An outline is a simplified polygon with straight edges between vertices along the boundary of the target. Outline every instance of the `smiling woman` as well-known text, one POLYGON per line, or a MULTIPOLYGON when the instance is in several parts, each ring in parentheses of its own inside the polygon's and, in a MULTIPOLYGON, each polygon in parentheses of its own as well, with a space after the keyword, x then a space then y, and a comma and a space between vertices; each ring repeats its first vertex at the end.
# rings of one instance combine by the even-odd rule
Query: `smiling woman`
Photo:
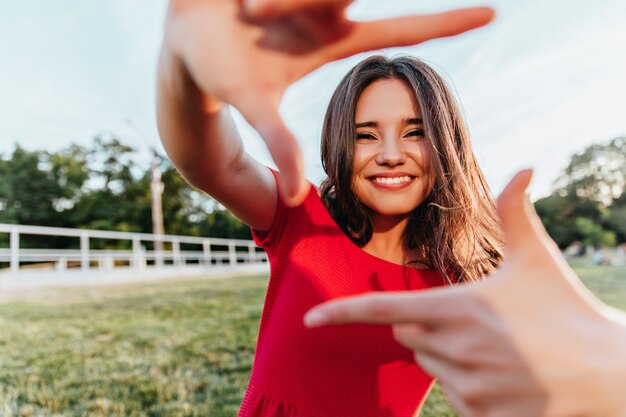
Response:
MULTIPOLYGON (((427 65, 411 56, 391 59, 375 55, 357 65, 341 81, 329 105, 323 129, 322 160, 328 176, 318 192, 312 185, 301 206, 289 207, 280 196, 279 173, 257 165, 247 168, 257 173, 256 189, 250 191, 225 171, 203 180, 215 183, 206 190, 210 192, 225 179, 229 187, 216 193, 237 193, 255 203, 254 218, 264 212, 271 222, 252 223, 254 239, 267 250, 272 269, 250 381, 239 415, 243 417, 264 416, 302 417, 307 415, 334 416, 413 416, 424 400, 434 381, 415 364, 413 356, 394 341, 389 329, 380 327, 313 330, 305 328, 301 319, 305 311, 320 302, 342 296, 378 291, 418 290, 477 279, 492 271, 500 260, 501 238, 492 197, 473 155, 468 135, 454 99, 440 77, 427 65)), ((237 135, 232 129, 216 129, 222 136, 237 135)), ((206 119, 218 128, 224 116, 206 119)))
POLYGON ((425 63, 412 57, 401 57, 390 60, 381 56, 374 56, 360 63, 345 76, 332 97, 325 120, 322 138, 322 162, 328 177, 321 185, 321 196, 336 222, 350 239, 365 251, 393 262, 438 270, 449 283, 475 280, 492 271, 501 258, 501 233, 490 190, 473 153, 468 132, 454 97, 441 77, 425 63))
POLYGON ((297 145, 276 111, 278 99, 291 82, 328 60, 385 44, 420 39, 419 28, 432 36, 441 36, 486 23, 492 15, 489 9, 460 11, 442 16, 419 16, 365 24, 345 21, 342 4, 330 14, 309 12, 286 21, 252 22, 244 19, 230 0, 199 1, 172 1, 160 63, 158 119, 162 138, 169 155, 189 181, 218 200, 252 228, 255 241, 265 249, 272 267, 250 381, 238 416, 243 417, 347 417, 409 417, 417 414, 434 380, 415 364, 413 355, 394 340, 389 328, 371 327, 314 330, 306 328, 301 319, 308 309, 331 298, 377 291, 419 290, 475 279, 492 270, 500 259, 499 225, 495 219, 494 202, 474 158, 465 128, 455 103, 440 77, 418 59, 373 57, 356 66, 340 84, 330 104, 322 138, 323 165, 329 177, 319 190, 302 179, 302 162, 297 145), (225 103, 233 103, 262 135, 280 171, 269 170, 247 154, 225 103), (332 39, 317 36, 318 23, 351 28, 332 39), (289 37, 289 50, 282 41, 272 47, 272 40, 285 40, 294 24, 299 28, 298 37, 289 37), (238 47, 225 51, 223 39, 238 47))

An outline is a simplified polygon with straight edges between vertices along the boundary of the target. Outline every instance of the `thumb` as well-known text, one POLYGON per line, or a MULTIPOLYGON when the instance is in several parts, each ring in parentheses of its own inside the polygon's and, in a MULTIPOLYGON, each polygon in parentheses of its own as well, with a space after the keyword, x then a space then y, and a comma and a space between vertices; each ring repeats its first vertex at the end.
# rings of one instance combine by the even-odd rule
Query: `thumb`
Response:
POLYGON ((498 210, 505 238, 506 250, 508 255, 515 255, 538 245, 540 236, 547 235, 538 217, 526 191, 532 178, 533 173, 531 169, 526 169, 517 173, 504 189, 498 198, 498 210))
POLYGON ((278 111, 278 107, 264 96, 260 96, 255 100, 246 100, 247 105, 237 106, 244 117, 259 133, 266 144, 271 155, 280 173, 280 195, 288 206, 296 206, 302 203, 308 192, 310 186, 304 176, 304 163, 298 142, 284 123, 278 111))

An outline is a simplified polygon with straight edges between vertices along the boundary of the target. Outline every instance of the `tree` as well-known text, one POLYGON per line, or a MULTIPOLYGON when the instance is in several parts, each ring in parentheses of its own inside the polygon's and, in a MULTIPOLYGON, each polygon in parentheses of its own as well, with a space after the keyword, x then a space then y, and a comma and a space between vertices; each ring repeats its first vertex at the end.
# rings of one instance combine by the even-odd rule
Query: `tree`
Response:
MULTIPOLYGON (((85 170, 85 159, 81 157, 81 148, 73 147, 62 153, 53 153, 37 151, 28 151, 17 145, 9 157, 0 159, 0 222, 7 223, 63 227, 72 225, 67 213, 80 197, 80 191, 87 178, 85 170)), ((70 239, 52 237, 44 238, 27 235, 22 237, 20 243, 22 247, 65 247, 70 239)))
POLYGON ((611 247, 615 246, 616 240, 616 236, 614 232, 603 229, 602 226, 587 218, 577 217, 574 224, 577 231, 581 236, 581 240, 584 245, 596 247, 607 246, 611 247))
POLYGON ((0 213, 0 222, 8 223, 58 226, 63 209, 62 200, 71 198, 76 186, 80 186, 80 182, 85 180, 80 177, 69 177, 62 175, 62 166, 65 161, 60 158, 54 158, 48 153, 36 151, 28 151, 17 145, 9 158, 3 158, 0 162, 0 197, 3 201, 3 209, 0 213))
MULTIPOLYGON (((57 152, 28 151, 17 145, 11 155, 0 159, 0 222, 7 223, 152 233, 151 192, 150 188, 151 174, 149 166, 141 166, 136 163, 136 149, 125 144, 115 135, 107 134, 96 137, 91 148, 72 145, 57 152)), ((250 238, 250 231, 247 227, 207 195, 189 186, 167 159, 161 157, 159 163, 165 188, 163 199, 163 210, 165 233, 171 234, 236 238, 250 238)), ((56 239, 35 237, 22 240, 23 246, 51 247, 64 248, 78 246, 76 239, 56 239)), ((108 248, 121 247, 119 242, 94 240, 91 247, 108 248)))
POLYGON ((618 137, 607 142, 594 144, 572 156, 568 165, 556 181, 552 194, 536 201, 535 206, 548 232, 561 248, 565 248, 575 241, 582 241, 595 246, 606 244, 613 244, 617 241, 622 242, 626 240, 626 195, 624 191, 626 187, 626 137, 618 137))
POLYGON ((618 243, 626 243, 626 192, 623 192, 619 198, 613 201, 606 218, 606 223, 611 229, 615 231, 618 243))
POLYGON ((626 136, 621 136, 604 143, 593 144, 581 152, 572 156, 569 164, 555 183, 557 192, 562 195, 576 195, 582 199, 597 202, 606 207, 610 206, 615 199, 622 195, 626 187, 626 136))
POLYGON ((572 193, 563 195, 557 192, 553 192, 550 196, 540 199, 535 202, 535 207, 547 231, 560 248, 564 248, 576 241, 581 241, 584 237, 581 233, 580 229, 574 226, 575 219, 582 218, 587 219, 595 224, 601 224, 603 216, 603 208, 599 203, 581 197, 572 193))

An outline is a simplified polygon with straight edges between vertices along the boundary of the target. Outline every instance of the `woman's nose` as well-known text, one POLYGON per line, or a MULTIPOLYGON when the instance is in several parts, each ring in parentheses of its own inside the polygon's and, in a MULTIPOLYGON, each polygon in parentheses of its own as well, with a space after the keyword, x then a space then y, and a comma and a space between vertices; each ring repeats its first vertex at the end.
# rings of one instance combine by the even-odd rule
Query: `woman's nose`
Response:
POLYGON ((406 155, 401 139, 397 139, 386 139, 382 141, 380 150, 378 154, 377 161, 378 165, 385 165, 394 166, 403 164, 406 160, 406 155))

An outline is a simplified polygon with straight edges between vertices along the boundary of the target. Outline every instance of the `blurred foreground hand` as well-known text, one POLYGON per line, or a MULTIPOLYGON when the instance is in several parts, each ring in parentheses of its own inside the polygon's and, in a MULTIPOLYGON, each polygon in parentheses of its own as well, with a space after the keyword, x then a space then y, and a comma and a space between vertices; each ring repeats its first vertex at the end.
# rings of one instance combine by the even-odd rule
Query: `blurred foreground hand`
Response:
POLYGON ((580 282, 544 229, 525 192, 531 177, 531 171, 522 171, 512 180, 499 198, 499 210, 506 237, 505 262, 498 272, 484 281, 447 288, 417 292, 371 294, 331 301, 314 308, 304 318, 308 326, 354 323, 392 324, 395 339, 415 352, 417 362, 428 372, 436 377, 451 403, 463 417, 494 417, 577 416, 626 417, 626 314, 602 304, 580 282))
POLYGON ((281 6, 273 11, 265 6, 249 6, 241 0, 171 0, 166 25, 166 32, 162 56, 174 61, 189 75, 189 79, 206 97, 207 110, 214 111, 224 103, 232 104, 262 136, 282 176, 282 194, 289 205, 298 205, 306 196, 308 187, 304 177, 304 163, 297 142, 284 124, 278 112, 279 103, 288 86, 326 63, 361 52, 395 46, 413 45, 430 39, 454 35, 486 24, 493 18, 493 11, 488 8, 475 8, 421 16, 411 16, 368 22, 353 22, 344 17, 348 1, 308 0, 294 0, 279 2, 281 6))

